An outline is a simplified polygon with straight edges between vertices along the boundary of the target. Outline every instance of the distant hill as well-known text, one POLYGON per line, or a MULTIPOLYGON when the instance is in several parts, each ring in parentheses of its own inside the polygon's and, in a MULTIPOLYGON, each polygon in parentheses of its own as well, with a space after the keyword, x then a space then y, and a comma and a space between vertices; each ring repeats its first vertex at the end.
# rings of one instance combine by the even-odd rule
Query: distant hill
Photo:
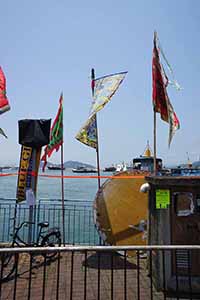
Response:
MULTIPOLYGON (((192 162, 192 167, 195 168, 200 168, 200 161, 194 161, 196 162, 192 162)), ((175 167, 188 168, 188 163, 183 163, 185 164, 180 164, 175 167)))
POLYGON ((198 168, 200 168, 200 161, 196 161, 192 163, 192 166, 198 168))
MULTIPOLYGON (((75 168, 82 167, 95 168, 94 166, 86 163, 84 163, 77 161, 67 161, 65 162, 64 163, 64 167, 67 168, 75 168)), ((47 162, 47 166, 52 166, 52 165, 56 166, 60 166, 60 164, 56 164, 49 162, 47 162)), ((40 162, 40 167, 44 166, 43 165, 43 162, 40 162)))
POLYGON ((64 163, 65 168, 75 168, 82 167, 95 168, 95 166, 85 163, 84 163, 77 161, 68 161, 64 163))

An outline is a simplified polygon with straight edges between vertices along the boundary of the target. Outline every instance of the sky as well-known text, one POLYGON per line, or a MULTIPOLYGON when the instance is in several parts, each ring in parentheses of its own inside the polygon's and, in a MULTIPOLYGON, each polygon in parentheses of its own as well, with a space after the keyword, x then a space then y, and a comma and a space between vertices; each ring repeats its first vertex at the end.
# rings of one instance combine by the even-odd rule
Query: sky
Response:
MULTIPOLYGON (((165 165, 182 163, 187 161, 187 151, 192 162, 198 160, 200 155, 199 111, 200 73, 200 2, 196 0, 161 1, 157 0, 92 1, 40 0, 30 1, 24 0, 16 1, 8 0, 1 3, 0 17, 1 21, 0 63, 7 79, 7 94, 11 107, 10 111, 0 115, 0 125, 8 136, 8 140, 0 136, 0 166, 8 164, 18 166, 21 146, 18 142, 18 120, 25 119, 54 119, 57 112, 60 93, 64 93, 64 160, 76 160, 96 165, 96 155, 95 150, 82 144, 75 139, 75 135, 86 120, 88 116, 91 103, 90 71, 93 67, 97 77, 117 72, 128 71, 126 78, 112 99, 98 114, 98 121, 100 164, 103 167, 122 162, 130 163, 133 158, 143 154, 148 139, 153 149, 152 77, 151 73, 153 38, 154 29, 156 30, 167 58, 172 66, 176 79, 183 88, 180 92, 169 87, 168 91, 171 102, 180 121, 180 129, 176 133, 168 149, 168 136, 169 126, 157 116, 157 155, 162 158, 165 165)), ((56 153, 50 158, 50 162, 59 163, 60 159, 60 153, 56 153)))

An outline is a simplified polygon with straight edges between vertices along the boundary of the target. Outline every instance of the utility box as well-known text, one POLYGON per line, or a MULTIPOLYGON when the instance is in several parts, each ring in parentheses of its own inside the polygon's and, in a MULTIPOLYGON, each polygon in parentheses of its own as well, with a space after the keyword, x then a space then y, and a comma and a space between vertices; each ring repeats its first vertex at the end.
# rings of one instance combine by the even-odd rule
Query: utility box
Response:
MULTIPOLYGON (((150 185, 148 207, 149 205, 148 228, 148 243, 151 245, 200 245, 200 177, 194 176, 183 177, 181 176, 149 176, 145 178, 150 185)), ((159 290, 165 289, 166 295, 185 298, 196 299, 200 299, 200 250, 188 250, 184 249, 169 251, 154 251, 152 257, 152 267, 154 286, 159 290)))

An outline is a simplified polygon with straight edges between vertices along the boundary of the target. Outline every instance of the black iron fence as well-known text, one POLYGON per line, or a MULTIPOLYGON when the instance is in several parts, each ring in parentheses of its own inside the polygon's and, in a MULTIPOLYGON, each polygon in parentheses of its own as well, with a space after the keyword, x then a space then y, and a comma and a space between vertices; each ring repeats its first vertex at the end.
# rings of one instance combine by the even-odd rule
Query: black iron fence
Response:
POLYGON ((200 269, 198 257, 200 256, 200 246, 123 246, 119 247, 103 246, 67 246, 69 247, 45 248, 26 248, 0 249, 1 266, 0 271, 0 299, 26 300, 29 299, 71 299, 94 299, 139 299, 200 299, 200 269), (4 272, 7 267, 3 265, 2 260, 9 255, 13 256, 14 268, 10 276, 7 280, 3 280, 4 272), (49 259, 49 255, 56 252, 56 255, 49 259), (185 254, 180 261, 180 253, 185 254), (194 255, 196 258, 195 262, 192 262, 194 255))
MULTIPOLYGON (((59 227, 62 233, 62 206, 60 201, 56 199, 52 199, 51 201, 39 201, 34 207, 31 216, 30 213, 30 208, 26 205, 23 204, 15 205, 14 201, 6 201, 0 199, 0 242, 3 243, 11 242, 14 225, 19 226, 22 222, 30 220, 36 224, 33 228, 33 242, 36 238, 38 233, 37 223, 42 222, 49 222, 49 227, 59 227)), ((100 245, 99 237, 94 224, 93 217, 93 210, 91 201, 67 200, 66 199, 64 207, 65 233, 65 243, 73 245, 81 245, 85 244, 90 245, 100 245)), ((23 240, 28 239, 26 228, 23 228, 21 232, 21 236, 23 240)))

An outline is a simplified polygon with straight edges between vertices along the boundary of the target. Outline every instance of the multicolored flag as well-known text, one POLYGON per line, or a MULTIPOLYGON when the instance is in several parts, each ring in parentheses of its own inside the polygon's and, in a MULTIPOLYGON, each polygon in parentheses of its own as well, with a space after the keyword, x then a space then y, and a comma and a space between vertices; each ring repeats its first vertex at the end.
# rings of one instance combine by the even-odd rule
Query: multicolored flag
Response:
POLYGON ((53 151, 56 150, 56 152, 58 151, 60 147, 63 143, 63 95, 62 92, 59 101, 59 108, 55 119, 52 126, 50 134, 50 140, 49 144, 45 147, 43 157, 42 155, 41 161, 44 161, 43 168, 43 172, 44 172, 47 162, 47 156, 50 157, 53 151))
POLYGON ((10 110, 10 106, 6 95, 6 80, 5 76, 1 67, 0 68, 0 114, 2 114, 7 111, 10 110))
POLYGON ((176 130, 180 128, 180 124, 178 119, 175 113, 172 105, 170 102, 167 91, 168 82, 169 82, 163 67, 161 63, 159 54, 159 50, 157 46, 157 36, 155 33, 154 38, 153 58, 152 63, 152 73, 153 91, 152 96, 154 111, 160 113, 161 119, 168 123, 169 123, 169 147, 171 142, 171 141, 174 134, 175 134, 176 130))
POLYGON ((0 129, 0 134, 4 136, 6 138, 8 138, 6 134, 5 133, 1 127, 0 129))
POLYGON ((89 117, 89 118, 79 131, 77 135, 76 134, 76 139, 88 146, 92 147, 93 148, 97 149, 97 129, 96 118, 96 114, 92 115, 94 116, 89 117))
POLYGON ((94 92, 92 106, 91 105, 90 116, 91 116, 101 110, 110 100, 112 96, 113 96, 124 79, 127 72, 120 72, 122 73, 118 73, 110 75, 109 75, 99 78, 92 80, 91 84, 94 92))

